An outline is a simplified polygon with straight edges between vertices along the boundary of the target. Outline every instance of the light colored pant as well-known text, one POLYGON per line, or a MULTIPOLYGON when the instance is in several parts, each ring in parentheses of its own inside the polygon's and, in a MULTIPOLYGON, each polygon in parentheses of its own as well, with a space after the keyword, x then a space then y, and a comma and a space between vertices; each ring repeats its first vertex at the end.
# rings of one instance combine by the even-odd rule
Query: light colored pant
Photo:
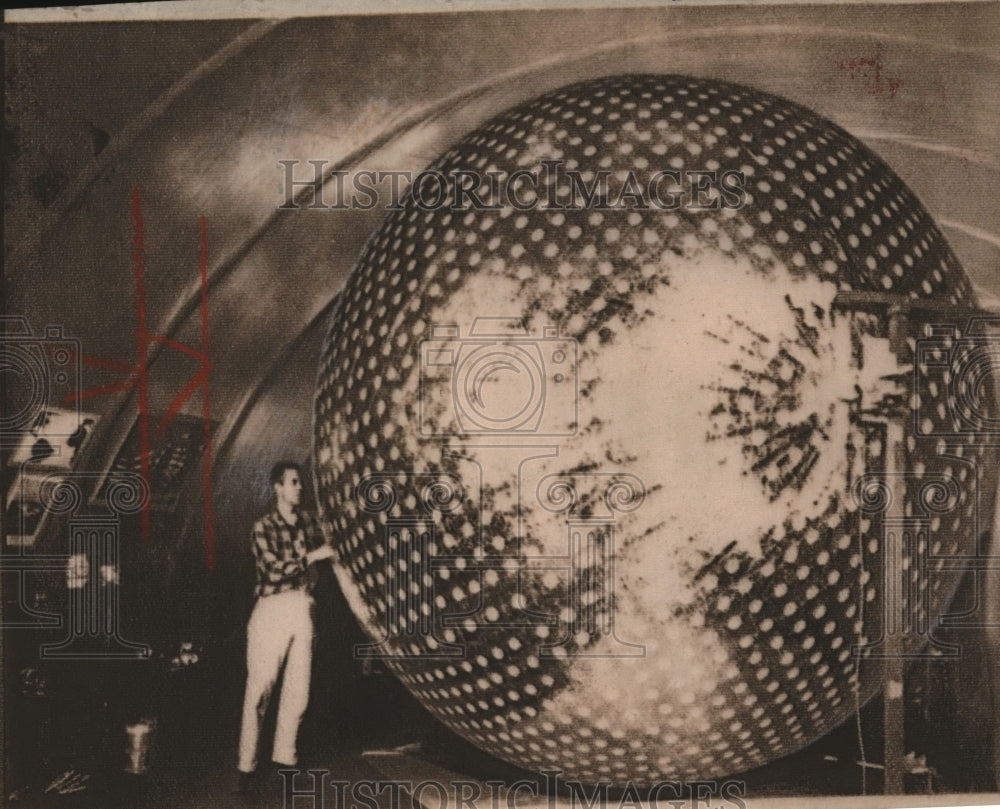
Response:
POLYGON ((272 758, 278 764, 297 765, 296 737, 308 703, 313 643, 312 598, 303 590, 294 590, 257 598, 247 628, 247 681, 242 715, 238 769, 244 772, 252 772, 257 766, 260 725, 267 711, 282 664, 285 668, 279 703, 272 758))

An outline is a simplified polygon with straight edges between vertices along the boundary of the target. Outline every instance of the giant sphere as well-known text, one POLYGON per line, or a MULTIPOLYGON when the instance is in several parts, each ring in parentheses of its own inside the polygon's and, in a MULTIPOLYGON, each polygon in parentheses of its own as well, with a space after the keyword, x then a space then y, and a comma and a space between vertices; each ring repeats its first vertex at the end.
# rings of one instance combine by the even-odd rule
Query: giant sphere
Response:
MULTIPOLYGON (((425 707, 454 731, 492 754, 532 770, 559 770, 566 779, 649 785, 664 779, 717 778, 762 764, 802 747, 846 719, 880 688, 885 674, 872 650, 884 650, 883 518, 894 490, 898 514, 915 522, 901 577, 915 626, 932 626, 954 588, 940 560, 969 551, 989 517, 977 488, 992 476, 975 432, 956 423, 957 399, 986 406, 982 387, 956 393, 945 338, 918 369, 929 381, 910 398, 908 363, 921 335, 890 345, 884 308, 835 305, 835 296, 866 291, 957 306, 974 304, 971 284, 924 207, 883 162, 847 132, 799 105, 743 86, 682 76, 626 75, 567 86, 502 113, 447 150, 374 232, 338 299, 323 351, 316 398, 315 455, 319 500, 334 528, 338 580, 372 643, 358 653, 380 656, 425 707), (891 447, 893 419, 904 421, 902 448, 891 447)), ((927 635, 912 631, 902 648, 919 649, 927 635)))

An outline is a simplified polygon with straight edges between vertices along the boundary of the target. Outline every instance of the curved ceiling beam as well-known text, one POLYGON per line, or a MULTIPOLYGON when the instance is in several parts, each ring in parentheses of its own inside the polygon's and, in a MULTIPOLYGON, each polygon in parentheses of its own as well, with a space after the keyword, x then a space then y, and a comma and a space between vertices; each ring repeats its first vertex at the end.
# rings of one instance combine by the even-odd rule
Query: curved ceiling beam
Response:
POLYGON ((961 222, 945 218, 937 220, 941 226, 958 231, 1000 249, 1000 236, 984 229, 971 226, 961 222))
POLYGON ((56 228, 63 217, 80 203, 82 197, 137 139, 168 111, 171 105, 197 83, 210 76, 222 66, 239 55, 250 45, 263 37, 284 21, 281 20, 262 20, 252 25, 182 77, 161 94, 119 132, 113 135, 105 147, 86 164, 72 181, 45 210, 34 228, 14 245, 9 259, 14 263, 21 261, 26 253, 36 248, 39 242, 56 228))
POLYGON ((853 127, 850 133, 865 141, 882 141, 930 152, 938 153, 996 170, 1000 170, 1000 165, 995 158, 983 152, 965 147, 938 141, 932 141, 914 137, 903 133, 871 129, 860 127, 853 127))

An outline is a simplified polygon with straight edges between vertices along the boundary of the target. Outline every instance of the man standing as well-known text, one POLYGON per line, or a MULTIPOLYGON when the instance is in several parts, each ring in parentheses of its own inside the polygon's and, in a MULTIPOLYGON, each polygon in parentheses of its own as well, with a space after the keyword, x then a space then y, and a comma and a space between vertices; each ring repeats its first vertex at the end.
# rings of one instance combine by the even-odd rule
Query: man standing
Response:
POLYGON ((238 765, 240 791, 247 792, 257 764, 260 724, 266 712, 282 666, 284 670, 271 762, 277 767, 294 767, 297 762, 296 738, 309 696, 313 638, 312 603, 307 567, 312 563, 333 556, 333 548, 326 542, 316 516, 299 509, 302 487, 300 466, 296 463, 284 461, 273 465, 270 480, 277 499, 275 509, 254 524, 252 544, 256 565, 256 601, 247 627, 247 681, 242 717, 238 765))

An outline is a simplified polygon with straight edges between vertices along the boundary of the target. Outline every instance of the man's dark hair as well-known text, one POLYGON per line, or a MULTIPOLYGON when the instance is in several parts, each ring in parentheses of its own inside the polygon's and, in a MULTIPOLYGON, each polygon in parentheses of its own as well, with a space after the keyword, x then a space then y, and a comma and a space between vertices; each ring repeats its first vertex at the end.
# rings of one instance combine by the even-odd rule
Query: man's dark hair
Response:
POLYGON ((272 466, 270 473, 270 481, 272 486, 283 482, 285 472, 289 470, 293 470, 301 476, 302 472, 300 464, 292 461, 279 461, 272 466))

